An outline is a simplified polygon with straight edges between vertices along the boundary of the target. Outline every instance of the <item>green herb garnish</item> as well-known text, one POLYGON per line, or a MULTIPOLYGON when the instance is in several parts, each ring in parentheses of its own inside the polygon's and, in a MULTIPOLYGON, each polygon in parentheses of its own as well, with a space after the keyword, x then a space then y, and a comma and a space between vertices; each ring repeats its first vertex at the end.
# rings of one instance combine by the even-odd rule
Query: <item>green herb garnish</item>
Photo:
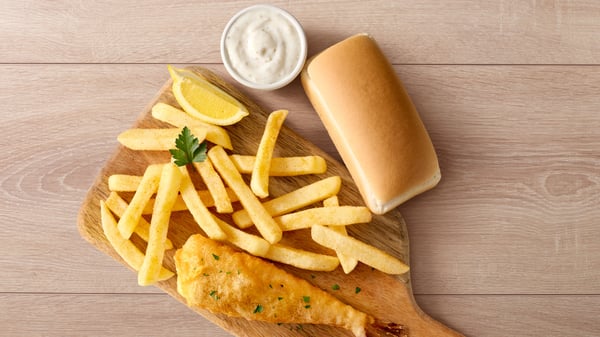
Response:
POLYGON ((210 295, 213 299, 217 300, 221 299, 219 298, 221 297, 217 296, 217 292, 216 290, 212 290, 209 294, 209 297, 210 295))
POLYGON ((341 287, 337 284, 334 284, 332 287, 333 290, 339 290, 340 288, 341 287))
MULTIPOLYGON (((215 260, 219 260, 221 258, 219 256, 213 253, 212 255, 215 260)), ((220 272, 222 272, 221 270, 220 272)))
POLYGON ((359 294, 357 293, 361 292, 361 288, 360 287, 356 287, 355 290, 355 294, 359 294))
POLYGON ((255 313, 260 313, 264 310, 263 309, 262 305, 258 304, 260 305, 257 305, 253 312, 253 313, 257 314, 255 313))
POLYGON ((203 162, 206 158, 207 143, 204 141, 200 144, 198 138, 191 133, 190 129, 185 126, 175 141, 176 149, 170 149, 169 151, 174 159, 174 163, 178 166, 184 166, 196 162, 203 162))
POLYGON ((309 303, 310 301, 310 296, 303 296, 303 300, 305 303, 309 303))

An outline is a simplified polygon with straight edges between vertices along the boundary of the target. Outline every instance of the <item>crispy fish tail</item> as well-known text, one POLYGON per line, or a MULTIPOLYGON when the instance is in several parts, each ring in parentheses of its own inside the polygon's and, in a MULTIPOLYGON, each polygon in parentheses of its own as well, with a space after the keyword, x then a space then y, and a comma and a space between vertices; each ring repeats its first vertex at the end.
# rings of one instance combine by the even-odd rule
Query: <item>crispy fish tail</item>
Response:
POLYGON ((405 326, 395 323, 390 322, 386 323, 385 322, 375 321, 374 323, 367 326, 366 331, 366 337, 407 337, 409 336, 407 328, 405 326))

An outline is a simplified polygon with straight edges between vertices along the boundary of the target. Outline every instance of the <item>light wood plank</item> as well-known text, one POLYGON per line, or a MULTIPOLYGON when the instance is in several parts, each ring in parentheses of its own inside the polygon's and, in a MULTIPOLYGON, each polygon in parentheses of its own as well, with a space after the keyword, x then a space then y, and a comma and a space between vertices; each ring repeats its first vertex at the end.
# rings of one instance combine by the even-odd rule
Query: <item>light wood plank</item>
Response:
MULTIPOLYGON (((415 293, 598 293, 600 272, 599 188, 600 108, 600 66, 397 66, 397 70, 403 79, 431 134, 440 156, 443 179, 437 188, 403 205, 401 209, 408 223, 412 249, 412 274, 415 293)), ((168 76, 163 65, 2 65, 0 84, 0 149, 5 155, 0 157, 0 215, 3 224, 0 228, 0 261, 5 275, 0 280, 0 291, 146 292, 155 290, 135 286, 133 274, 100 254, 78 237, 75 227, 77 211, 88 187, 117 145, 115 136, 130 125, 168 76)), ((244 90, 266 109, 288 108, 291 112, 287 124, 332 154, 326 134, 297 83, 280 91, 266 93, 244 90)))
MULTIPOLYGON (((297 17, 306 29, 311 54, 319 51, 353 33, 368 32, 375 36, 394 63, 443 64, 600 64, 600 4, 594 0, 560 1, 478 1, 474 0, 445 2, 428 0, 424 1, 348 1, 343 3, 327 1, 298 2, 276 1, 271 2, 288 10, 297 17)), ((5 63, 98 63, 145 63, 149 62, 220 63, 219 42, 222 30, 229 19, 239 10, 254 3, 250 1, 218 2, 200 2, 153 0, 141 3, 114 1, 90 2, 67 0, 49 1, 7 1, 3 6, 3 18, 0 22, 0 46, 0 62, 5 63)))
POLYGON ((3 335, 16 337, 53 336, 116 336, 171 336, 223 337, 231 335, 192 311, 166 294, 147 295, 77 294, 0 294, 0 326, 3 335))
POLYGON ((3 267, 4 277, 0 279, 0 291, 87 291, 106 291, 147 292, 155 289, 138 287, 132 284, 133 274, 115 265, 112 260, 97 252, 81 239, 76 229, 77 212, 87 190, 106 161, 117 145, 115 131, 123 126, 131 125, 145 104, 151 99, 167 76, 163 71, 152 71, 154 66, 135 68, 109 65, 91 66, 66 66, 24 65, 20 66, 0 66, 5 75, 0 82, 1 109, 0 118, 0 148, 5 155, 0 158, 1 219, 0 239, 10 244, 2 245, 0 263, 3 267), (137 78, 132 86, 127 79, 137 78))
MULTIPOLYGON (((0 326, 4 334, 11 336, 108 336, 132 336, 135 330, 135 336, 161 336, 172 335, 174 330, 178 336, 223 337, 231 335, 193 312, 167 295, 99 294, 8 294, 0 294, 0 326)), ((600 335, 600 327, 597 323, 597 318, 600 314, 600 296, 543 296, 525 295, 519 296, 503 295, 423 295, 416 298, 426 312, 468 336, 491 337, 517 336, 528 337, 557 337, 568 336, 591 337, 600 335)))
POLYGON ((598 202, 600 198, 600 102, 593 92, 600 92, 600 67, 449 67, 425 66, 421 67, 403 67, 399 69, 430 131, 440 158, 442 180, 436 189, 409 202, 401 207, 407 221, 412 248, 415 293, 479 293, 482 288, 488 293, 598 293, 598 276, 595 271, 600 267, 600 235, 598 202))
POLYGON ((417 301, 424 311, 448 325, 462 332, 465 336, 494 337, 514 336, 531 337, 543 336, 548 337, 576 336, 583 337, 592 337, 600 335, 600 326, 597 321, 600 314, 600 296, 596 295, 565 296, 557 295, 542 296, 530 295, 425 295, 417 297, 417 301))

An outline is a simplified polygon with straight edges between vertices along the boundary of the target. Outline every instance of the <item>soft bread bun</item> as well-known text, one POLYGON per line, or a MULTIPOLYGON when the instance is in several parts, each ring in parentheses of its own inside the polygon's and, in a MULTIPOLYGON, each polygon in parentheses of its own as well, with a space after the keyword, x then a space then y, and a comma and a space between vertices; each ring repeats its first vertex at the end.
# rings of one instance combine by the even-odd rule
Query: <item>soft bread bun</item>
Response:
POLYGON ((361 193, 366 204, 374 214, 383 214, 416 195, 435 187, 441 178, 438 160, 430 138, 414 106, 391 65, 373 39, 368 34, 358 34, 336 44, 310 59, 306 64, 301 75, 302 84, 308 97, 321 119, 361 193))

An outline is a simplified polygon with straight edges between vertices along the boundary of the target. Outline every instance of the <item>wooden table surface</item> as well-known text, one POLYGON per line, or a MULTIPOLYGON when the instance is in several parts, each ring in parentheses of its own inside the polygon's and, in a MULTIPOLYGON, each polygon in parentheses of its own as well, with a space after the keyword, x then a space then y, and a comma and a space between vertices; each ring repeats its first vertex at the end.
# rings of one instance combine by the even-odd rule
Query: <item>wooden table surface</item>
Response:
MULTIPOLYGON (((443 178, 437 188, 402 205, 411 241, 412 279, 417 302, 430 315, 468 336, 600 336, 600 312, 600 2, 591 0, 561 1, 416 1, 272 1, 298 17, 307 32, 310 55, 356 32, 370 32, 393 63, 422 116, 438 152, 443 178)), ((168 78, 166 64, 205 66, 228 78, 219 57, 219 36, 229 17, 252 2, 138 1, 2 1, 0 25, 0 219, 0 336, 229 336, 224 332, 156 288, 137 286, 136 275, 80 239, 75 220, 86 191, 117 144, 116 135, 130 126, 168 78)), ((267 110, 290 109, 288 125, 335 157, 336 151, 297 81, 285 88, 271 93, 240 88, 267 110)))

